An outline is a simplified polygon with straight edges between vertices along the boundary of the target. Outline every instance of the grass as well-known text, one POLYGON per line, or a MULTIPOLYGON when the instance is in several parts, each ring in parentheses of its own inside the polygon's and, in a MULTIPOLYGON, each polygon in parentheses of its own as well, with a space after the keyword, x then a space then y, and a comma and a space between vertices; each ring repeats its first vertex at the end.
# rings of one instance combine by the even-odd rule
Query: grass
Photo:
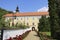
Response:
POLYGON ((45 32, 47 36, 51 36, 51 32, 45 32))
POLYGON ((40 37, 41 40, 45 40, 46 37, 47 39, 48 40, 57 40, 52 38, 54 37, 51 37, 51 32, 39 32, 41 36, 40 37))
POLYGON ((44 35, 51 36, 51 32, 39 32, 42 33, 44 35))

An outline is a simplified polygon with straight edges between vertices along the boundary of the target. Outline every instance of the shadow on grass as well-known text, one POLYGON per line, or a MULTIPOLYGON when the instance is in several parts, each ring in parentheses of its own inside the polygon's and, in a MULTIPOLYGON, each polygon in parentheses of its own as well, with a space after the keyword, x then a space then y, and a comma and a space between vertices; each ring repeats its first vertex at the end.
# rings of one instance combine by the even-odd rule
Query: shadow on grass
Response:
POLYGON ((41 40, 55 40, 57 39, 53 39, 51 36, 51 32, 40 32, 36 30, 34 31, 38 34, 34 36, 39 36, 41 40))
POLYGON ((57 39, 53 39, 51 36, 50 32, 39 32, 39 35, 41 39, 46 40, 55 40, 57 39))

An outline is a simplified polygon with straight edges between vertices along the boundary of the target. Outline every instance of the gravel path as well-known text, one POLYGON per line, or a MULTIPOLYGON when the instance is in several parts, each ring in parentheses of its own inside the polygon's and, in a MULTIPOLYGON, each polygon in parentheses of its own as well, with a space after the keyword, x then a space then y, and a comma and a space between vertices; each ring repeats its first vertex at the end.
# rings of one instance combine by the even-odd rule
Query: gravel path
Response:
POLYGON ((22 40, 40 40, 40 38, 38 37, 36 32, 35 31, 31 31, 25 39, 22 40))

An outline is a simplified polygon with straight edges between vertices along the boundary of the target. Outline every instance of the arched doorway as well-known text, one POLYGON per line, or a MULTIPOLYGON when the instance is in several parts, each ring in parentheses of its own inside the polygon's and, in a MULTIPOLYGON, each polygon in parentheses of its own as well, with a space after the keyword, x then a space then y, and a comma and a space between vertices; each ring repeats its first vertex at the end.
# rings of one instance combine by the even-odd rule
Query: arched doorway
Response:
POLYGON ((32 31, 36 30, 35 29, 35 27, 32 27, 32 31))

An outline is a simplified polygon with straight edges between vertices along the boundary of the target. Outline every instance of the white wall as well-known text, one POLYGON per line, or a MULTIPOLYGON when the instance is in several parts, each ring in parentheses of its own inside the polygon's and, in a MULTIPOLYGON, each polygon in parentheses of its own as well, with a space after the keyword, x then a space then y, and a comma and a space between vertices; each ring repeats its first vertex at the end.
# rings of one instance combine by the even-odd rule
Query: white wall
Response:
POLYGON ((14 30, 4 30, 3 36, 3 40, 9 39, 11 37, 16 37, 16 35, 21 35, 27 31, 32 29, 30 28, 26 28, 28 29, 24 29, 14 30))

